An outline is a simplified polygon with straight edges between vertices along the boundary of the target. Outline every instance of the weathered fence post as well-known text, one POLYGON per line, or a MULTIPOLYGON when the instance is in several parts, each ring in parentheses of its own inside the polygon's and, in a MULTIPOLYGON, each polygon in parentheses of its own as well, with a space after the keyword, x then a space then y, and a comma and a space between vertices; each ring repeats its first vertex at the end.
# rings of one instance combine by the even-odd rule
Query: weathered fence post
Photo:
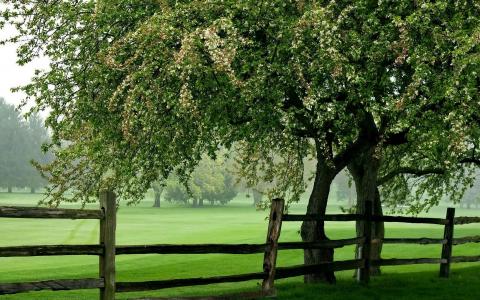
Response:
POLYGON ((275 276, 276 262, 278 247, 278 240, 280 235, 281 229, 284 206, 284 199, 273 199, 272 202, 267 235, 266 246, 265 254, 264 255, 263 270, 265 274, 265 277, 262 284, 262 289, 264 293, 269 294, 274 294, 274 282, 275 276))
POLYGON ((365 241, 360 251, 360 259, 364 260, 364 267, 358 270, 357 275, 357 280, 362 283, 367 284, 370 279, 371 253, 372 231, 372 219, 373 205, 372 201, 365 201, 364 214, 363 230, 365 239, 365 241))
POLYGON ((454 233, 454 228, 455 208, 448 208, 446 215, 447 224, 445 224, 444 231, 444 238, 448 241, 442 246, 442 250, 441 259, 447 262, 441 262, 440 267, 440 277, 449 277, 450 265, 452 254, 453 237, 454 233))
POLYGON ((100 300, 115 300, 115 294, 116 285, 115 280, 115 245, 116 223, 116 197, 114 193, 110 191, 102 191, 100 194, 100 206, 104 213, 104 218, 100 220, 100 243, 103 247, 103 253, 99 258, 99 271, 100 275, 104 280, 104 288, 100 288, 100 300))

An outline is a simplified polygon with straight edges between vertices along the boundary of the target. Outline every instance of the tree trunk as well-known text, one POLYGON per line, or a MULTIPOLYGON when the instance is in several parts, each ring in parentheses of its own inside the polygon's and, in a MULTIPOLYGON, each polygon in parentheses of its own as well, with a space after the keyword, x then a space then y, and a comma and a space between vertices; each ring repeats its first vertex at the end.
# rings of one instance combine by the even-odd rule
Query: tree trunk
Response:
POLYGON ((163 192, 163 187, 154 186, 153 188, 154 192, 154 202, 153 207, 158 208, 162 207, 161 206, 161 196, 163 192))
POLYGON ((256 189, 252 189, 253 198, 254 202, 253 200, 253 206, 256 207, 260 204, 263 196, 264 195, 257 190, 256 189))
POLYGON ((197 199, 193 199, 192 201, 192 205, 193 207, 197 207, 198 201, 197 199))
MULTIPOLYGON (((330 186, 335 176, 335 173, 330 166, 326 164, 322 157, 320 157, 317 144, 317 159, 316 174, 313 188, 309 200, 307 210, 307 214, 316 214, 325 215, 326 211, 327 203, 330 190, 330 186)), ((324 222, 308 221, 302 223, 301 230, 301 234, 303 242, 310 242, 328 240, 328 238, 325 233, 324 222)), ((304 262, 306 265, 317 264, 323 262, 333 262, 334 254, 333 248, 328 249, 304 249, 304 262)), ((304 276, 304 281, 307 283, 320 282, 335 283, 336 279, 333 271, 324 273, 310 274, 304 276)))
POLYGON ((203 207, 203 201, 204 201, 202 197, 200 200, 199 198, 199 206, 202 207, 203 207))
MULTIPOLYGON (((358 214, 363 214, 365 211, 365 205, 366 201, 372 201, 373 214, 378 215, 383 215, 380 196, 377 184, 378 171, 380 164, 380 159, 376 157, 375 148, 373 148, 357 158, 350 164, 347 166, 354 180, 357 196, 356 210, 358 214)), ((372 224, 372 239, 384 239, 384 222, 376 222, 372 224)), ((382 247, 382 243, 371 244, 371 252, 370 259, 380 259, 382 247)), ((363 228, 363 221, 356 221, 356 231, 358 237, 364 236, 363 228)), ((371 266, 370 271, 371 275, 381 275, 380 267, 371 266)), ((357 245, 356 252, 356 257, 360 257, 361 246, 357 245)))
MULTIPOLYGON (((385 234, 384 222, 374 222, 372 225, 372 235, 373 239, 377 239, 381 240, 384 238, 385 234)), ((373 214, 377 216, 383 216, 383 212, 380 195, 378 188, 376 188, 375 196, 373 206, 373 214)), ((381 258, 381 254, 383 243, 379 242, 372 245, 370 250, 371 254, 370 258, 373 260, 378 260, 381 258)), ((381 270, 379 266, 372 266, 370 269, 370 274, 373 276, 377 276, 381 274, 381 270)))
POLYGON ((36 190, 36 189, 32 187, 30 190, 30 192, 31 194, 35 194, 36 190))
POLYGON ((9 186, 8 185, 7 190, 8 193, 12 193, 12 188, 13 187, 9 186))

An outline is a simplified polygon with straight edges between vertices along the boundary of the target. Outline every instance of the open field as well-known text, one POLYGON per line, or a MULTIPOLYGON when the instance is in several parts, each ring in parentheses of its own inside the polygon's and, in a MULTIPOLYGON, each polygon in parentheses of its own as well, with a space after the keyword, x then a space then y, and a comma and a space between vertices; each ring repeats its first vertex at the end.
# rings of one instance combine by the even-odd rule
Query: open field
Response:
MULTIPOLYGON (((239 197, 226 206, 220 207, 189 208, 162 203, 163 207, 159 209, 151 208, 152 203, 150 194, 143 203, 135 207, 121 207, 118 214, 117 244, 192 243, 260 243, 265 241, 267 212, 253 210, 250 204, 252 200, 239 197)), ((480 297, 480 263, 452 264, 451 279, 438 279, 438 265, 424 265, 383 268, 383 277, 373 278, 370 287, 363 287, 354 282, 351 271, 337 273, 338 282, 337 286, 313 285, 303 285, 301 277, 277 281, 279 299, 410 299, 415 296, 424 299, 476 299, 480 297)), ((117 257, 118 281, 136 281, 234 274, 261 271, 263 255, 216 255, 130 255, 117 257)), ((98 239, 98 221, 82 220, 75 221, 67 220, 0 219, 0 246, 15 245, 96 243, 98 239)), ((98 258, 83 256, 67 257, 1 258, 0 282, 31 281, 66 278, 97 277, 98 258)), ((135 296, 150 295, 164 296, 206 294, 216 294, 256 289, 259 282, 248 282, 164 290, 156 292, 118 294, 118 299, 127 299, 135 296)), ((439 258, 441 250, 441 245, 384 245, 383 258, 433 257, 439 258)), ((442 237, 444 227, 432 225, 412 225, 389 223, 385 226, 387 237, 442 237)), ((0 299, 97 299, 98 292, 94 290, 67 292, 40 292, 0 297, 0 299)), ((35 205, 40 195, 0 193, 0 205, 35 205)), ((353 222, 333 223, 327 225, 329 235, 332 239, 353 237, 355 233, 353 222)), ((302 263, 302 251, 280 251, 278 265, 285 266, 302 263)), ((299 241, 299 223, 283 223, 281 241, 299 241)), ((468 244, 454 247, 454 255, 480 255, 480 244, 468 244)), ((455 237, 480 234, 480 224, 455 227, 455 237)), ((336 260, 353 259, 353 246, 336 250, 336 260)), ((457 215, 480 215, 480 210, 457 209, 457 215)), ((430 211, 429 216, 444 217, 445 206, 430 211)), ((292 207, 292 212, 303 213, 305 208, 302 203, 292 207)), ((329 213, 339 212, 338 206, 329 206, 329 213)))

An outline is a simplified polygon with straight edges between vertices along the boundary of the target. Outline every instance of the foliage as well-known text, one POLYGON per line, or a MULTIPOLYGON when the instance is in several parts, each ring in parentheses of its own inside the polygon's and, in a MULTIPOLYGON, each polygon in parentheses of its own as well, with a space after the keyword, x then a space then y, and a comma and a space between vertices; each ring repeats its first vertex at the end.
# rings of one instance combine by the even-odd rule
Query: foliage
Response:
POLYGON ((234 198, 237 194, 234 177, 228 169, 228 163, 221 159, 214 160, 204 157, 196 168, 186 186, 179 181, 178 178, 172 177, 167 180, 165 195, 165 199, 170 202, 177 201, 187 203, 191 200, 193 200, 194 205, 203 205, 203 200, 208 201, 212 204, 216 202, 221 204, 225 204, 234 198))
POLYGON ((478 84, 480 3, 471 0, 407 1, 298 1, 288 0, 252 1, 217 0, 197 1, 52 1, 30 2, 9 0, 3 14, 6 21, 15 23, 24 42, 19 51, 21 63, 27 62, 41 52, 52 59, 51 70, 39 73, 23 90, 37 101, 37 109, 53 108, 47 123, 53 130, 53 144, 58 160, 42 169, 53 181, 51 205, 65 199, 65 190, 76 189, 72 201, 85 200, 101 188, 112 187, 125 198, 139 200, 151 183, 176 171, 180 181, 185 182, 205 153, 213 157, 220 146, 230 148, 235 142, 241 154, 242 174, 254 185, 257 181, 273 183, 268 196, 288 197, 295 202, 305 189, 304 158, 314 156, 322 167, 322 180, 330 180, 356 158, 364 155, 379 161, 381 176, 388 176, 381 190, 397 202, 406 198, 407 182, 418 178, 410 172, 399 172, 407 167, 439 167, 447 171, 423 178, 411 200, 415 211, 436 204, 442 195, 451 194, 457 200, 462 190, 458 186, 471 180, 470 169, 458 166, 467 152, 477 156, 478 126, 478 84), (68 147, 57 148, 63 140, 68 141, 68 147))

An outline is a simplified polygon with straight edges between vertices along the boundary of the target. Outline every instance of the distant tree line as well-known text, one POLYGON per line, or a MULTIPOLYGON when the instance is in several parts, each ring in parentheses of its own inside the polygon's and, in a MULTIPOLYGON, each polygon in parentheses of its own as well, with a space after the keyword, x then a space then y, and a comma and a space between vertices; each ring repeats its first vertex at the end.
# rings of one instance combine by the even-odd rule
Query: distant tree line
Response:
POLYGON ((31 162, 35 161, 41 164, 48 163, 52 158, 51 153, 43 153, 41 149, 43 143, 49 139, 48 132, 44 126, 43 121, 40 116, 33 114, 26 120, 21 115, 15 106, 6 103, 4 99, 0 97, 0 187, 5 189, 10 193, 14 187, 21 188, 30 188, 33 193, 39 188, 45 185, 46 181, 42 178, 31 162))

